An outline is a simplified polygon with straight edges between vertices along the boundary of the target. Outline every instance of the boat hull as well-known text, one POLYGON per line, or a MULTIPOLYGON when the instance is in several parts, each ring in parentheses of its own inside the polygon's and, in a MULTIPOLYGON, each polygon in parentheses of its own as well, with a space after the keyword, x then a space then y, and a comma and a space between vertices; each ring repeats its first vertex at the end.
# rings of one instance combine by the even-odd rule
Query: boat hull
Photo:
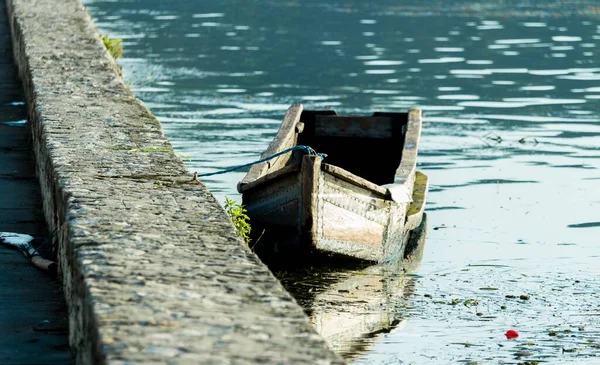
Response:
POLYGON ((421 223, 427 192, 427 176, 415 170, 422 120, 421 110, 413 108, 406 113, 375 113, 371 116, 341 116, 333 111, 309 111, 299 104, 289 108, 277 134, 256 164, 252 166, 238 186, 253 229, 251 248, 265 261, 276 261, 285 255, 295 259, 299 254, 320 253, 337 255, 376 262, 386 262, 402 257, 409 233, 421 223))
MULTIPOLYGON (((340 255, 358 259, 379 262, 392 260, 396 257, 402 257, 410 231, 421 223, 421 218, 407 219, 407 213, 410 209, 412 202, 398 203, 380 193, 355 184, 321 169, 320 159, 315 156, 305 156, 301 167, 270 181, 266 186, 259 186, 244 193, 242 203, 248 211, 254 233, 255 248, 259 255, 269 257, 292 256, 300 254, 321 253, 340 255)), ((418 173, 422 184, 427 184, 427 179, 424 174, 418 173)), ((413 189, 413 194, 426 190, 426 186, 413 189)), ((422 209, 416 209, 413 215, 422 215, 422 209)))

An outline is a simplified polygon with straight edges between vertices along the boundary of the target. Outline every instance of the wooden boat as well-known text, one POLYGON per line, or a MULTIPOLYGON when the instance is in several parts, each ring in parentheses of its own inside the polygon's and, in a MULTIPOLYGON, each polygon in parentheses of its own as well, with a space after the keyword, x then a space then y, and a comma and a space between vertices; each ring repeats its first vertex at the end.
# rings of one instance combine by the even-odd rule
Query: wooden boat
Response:
POLYGON ((252 166, 238 186, 255 235, 262 235, 256 253, 276 256, 309 252, 331 253, 369 261, 383 262, 402 257, 410 232, 421 224, 428 187, 427 175, 415 170, 422 120, 420 109, 412 109, 407 113, 375 113, 371 116, 339 116, 335 111, 305 110, 300 103, 289 108, 277 134, 261 157, 265 159, 299 145, 309 146, 317 152, 327 154, 326 158, 296 150, 252 166))

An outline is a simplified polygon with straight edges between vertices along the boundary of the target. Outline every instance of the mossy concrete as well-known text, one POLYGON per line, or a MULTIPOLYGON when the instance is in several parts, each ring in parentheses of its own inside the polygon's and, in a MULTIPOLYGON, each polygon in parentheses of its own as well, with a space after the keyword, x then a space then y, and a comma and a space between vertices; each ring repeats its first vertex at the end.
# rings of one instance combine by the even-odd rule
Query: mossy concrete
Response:
POLYGON ((70 342, 80 364, 182 363, 205 364, 335 364, 343 362, 316 333, 301 309, 271 273, 240 239, 219 203, 203 184, 195 182, 164 136, 159 122, 130 91, 119 75, 119 68, 107 53, 89 16, 78 0, 6 0, 13 37, 14 53, 25 90, 45 216, 51 232, 57 229, 60 267, 66 299, 69 308, 70 342))

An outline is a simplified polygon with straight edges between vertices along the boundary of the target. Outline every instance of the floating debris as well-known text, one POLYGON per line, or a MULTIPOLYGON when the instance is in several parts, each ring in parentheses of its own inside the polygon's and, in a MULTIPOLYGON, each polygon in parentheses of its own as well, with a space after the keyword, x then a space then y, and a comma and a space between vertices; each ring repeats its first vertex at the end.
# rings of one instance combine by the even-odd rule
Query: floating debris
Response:
POLYGON ((506 338, 510 340, 511 339, 515 339, 519 337, 519 333, 515 330, 511 330, 513 329, 509 330, 505 333, 506 338))
POLYGON ((11 121, 1 122, 4 124, 8 126, 15 127, 26 127, 28 120, 24 119, 26 120, 11 121))
POLYGON ((532 141, 534 144, 538 144, 539 143, 537 139, 531 136, 525 136, 519 140, 519 143, 524 144, 525 142, 526 144, 528 139, 532 141))

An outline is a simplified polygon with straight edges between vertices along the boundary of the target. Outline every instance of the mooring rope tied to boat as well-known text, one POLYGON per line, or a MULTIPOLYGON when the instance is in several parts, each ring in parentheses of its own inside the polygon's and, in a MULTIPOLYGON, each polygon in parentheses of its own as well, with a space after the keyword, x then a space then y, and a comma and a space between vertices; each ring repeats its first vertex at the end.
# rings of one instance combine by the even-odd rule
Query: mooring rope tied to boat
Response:
POLYGON ((246 167, 252 166, 272 159, 280 156, 284 154, 298 150, 302 150, 309 155, 314 155, 318 156, 322 159, 327 158, 327 154, 317 152, 312 148, 308 146, 304 145, 299 145, 292 147, 274 154, 258 160, 248 163, 234 166, 220 170, 215 172, 200 174, 195 174, 195 178, 198 177, 204 177, 222 174, 230 172, 246 167))

